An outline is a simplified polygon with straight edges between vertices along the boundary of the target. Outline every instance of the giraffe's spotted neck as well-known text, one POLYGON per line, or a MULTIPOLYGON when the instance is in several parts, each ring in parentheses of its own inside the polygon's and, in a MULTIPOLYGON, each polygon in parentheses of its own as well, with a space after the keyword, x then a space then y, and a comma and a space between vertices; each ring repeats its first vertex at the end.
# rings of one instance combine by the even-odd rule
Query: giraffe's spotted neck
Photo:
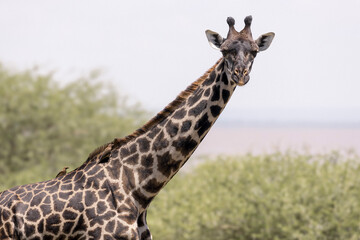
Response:
POLYGON ((234 82, 229 80, 224 70, 224 64, 221 58, 205 75, 191 85, 184 91, 171 103, 144 126, 127 137, 123 139, 115 140, 111 149, 111 153, 108 164, 106 168, 110 173, 116 172, 115 176, 121 184, 120 188, 124 190, 126 194, 131 194, 139 204, 139 209, 146 209, 151 200, 161 189, 178 171, 188 159, 203 139, 226 105, 236 86, 234 82))

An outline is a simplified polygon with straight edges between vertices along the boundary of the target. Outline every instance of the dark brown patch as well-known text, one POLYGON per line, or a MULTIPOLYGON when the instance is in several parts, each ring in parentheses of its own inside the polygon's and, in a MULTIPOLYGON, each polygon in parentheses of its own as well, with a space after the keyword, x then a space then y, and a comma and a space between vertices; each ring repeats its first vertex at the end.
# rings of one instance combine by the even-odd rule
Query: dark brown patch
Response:
POLYGON ((74 180, 75 182, 79 180, 80 180, 83 175, 83 171, 80 171, 76 172, 76 173, 74 177, 74 180))
POLYGON ((68 183, 70 184, 65 184, 61 185, 61 191, 65 191, 72 190, 72 183, 68 183))
MULTIPOLYGON (((2 211, 0 207, 0 211, 1 215, 0 216, 1 216, 2 216, 2 220, 5 222, 6 221, 10 218, 10 212, 5 209, 2 209, 2 211)), ((0 218, 0 222, 1 221, 1 217, 0 218)))
POLYGON ((230 96, 230 92, 228 90, 224 89, 222 91, 222 97, 225 104, 228 102, 230 96))
POLYGON ((11 236, 13 232, 13 230, 11 229, 13 229, 10 223, 11 222, 6 222, 5 225, 6 234, 3 228, 2 229, 1 228, 2 232, 0 232, 0 237, 2 236, 4 240, 6 235, 7 235, 11 236))
POLYGON ((211 113, 213 117, 218 117, 221 112, 222 108, 219 106, 215 105, 210 107, 211 113))
POLYGON ((77 218, 78 214, 74 212, 69 210, 65 210, 62 215, 65 220, 75 220, 77 218))
POLYGON ((101 233, 102 231, 100 227, 97 227, 97 228, 91 231, 89 231, 89 236, 93 238, 94 239, 100 239, 101 237, 101 233))
POLYGON ((191 106, 192 106, 200 100, 204 91, 202 88, 199 88, 195 90, 193 94, 189 97, 188 101, 188 105, 191 106))
POLYGON ((122 219, 126 222, 131 225, 132 224, 136 221, 136 216, 134 212, 135 211, 130 210, 132 211, 128 211, 128 214, 122 215, 122 219))
POLYGON ((43 219, 42 218, 37 226, 37 229, 39 233, 43 233, 44 229, 44 221, 46 220, 43 219))
POLYGON ((170 136, 171 137, 177 136, 175 135, 178 133, 179 129, 179 125, 175 123, 173 123, 170 119, 166 126, 166 130, 167 132, 170 136))
POLYGON ((120 149, 120 157, 123 158, 124 158, 136 152, 137 149, 136 144, 132 144, 129 148, 124 147, 120 149))
MULTIPOLYGON (((119 221, 117 221, 115 232, 115 239, 123 240, 120 238, 122 238, 121 235, 128 230, 128 226, 127 226, 123 224, 119 221)), ((110 231, 113 232, 114 232, 114 230, 110 231)), ((123 238, 124 240, 126 239, 124 238, 123 238)))
POLYGON ((2 237, 4 238, 11 234, 11 230, 10 229, 6 231, 8 232, 5 232, 5 229, 7 229, 8 226, 10 228, 9 223, 6 223, 5 226, 5 228, 2 228, 0 230, 0 236, 4 236, 2 237))
POLYGON ((187 120, 182 123, 181 132, 183 133, 188 131, 192 125, 192 122, 189 120, 187 120))
POLYGON ((222 73, 222 78, 221 78, 223 83, 226 85, 228 85, 229 81, 228 80, 227 75, 225 72, 223 75, 222 73))
POLYGON ((27 211, 26 218, 28 221, 35 222, 40 219, 41 216, 39 211, 36 209, 29 209, 31 210, 27 211))
POLYGON ((85 210, 85 214, 87 218, 87 219, 91 221, 96 220, 96 218, 99 218, 96 214, 95 208, 88 208, 85 210))
POLYGON ((160 182, 157 181, 156 178, 153 178, 147 182, 146 185, 144 185, 143 189, 150 193, 155 193, 159 192, 164 185, 164 183, 160 182))
POLYGON ((214 85, 212 89, 214 91, 212 91, 213 93, 211 99, 211 101, 218 101, 220 98, 220 86, 218 85, 214 85))
POLYGON ((181 152, 181 153, 184 157, 189 155, 190 151, 191 152, 197 147, 198 143, 194 140, 190 137, 192 136, 188 136, 185 138, 186 137, 182 137, 174 141, 172 145, 176 148, 176 150, 181 152))
POLYGON ((111 166, 107 166, 106 169, 107 169, 110 176, 110 178, 115 179, 119 179, 120 177, 120 170, 122 166, 121 162, 119 161, 121 160, 116 159, 111 162, 111 166))
POLYGON ((32 192, 28 192, 22 199, 23 201, 28 202, 32 199, 33 195, 33 193, 32 192))
POLYGON ((51 235, 44 235, 43 238, 43 240, 52 240, 55 238, 51 235))
POLYGON ((85 189, 98 189, 99 187, 99 181, 103 178, 97 174, 97 175, 90 177, 86 180, 85 189))
POLYGON ((172 158, 170 154, 170 153, 167 152, 162 155, 157 155, 157 163, 158 161, 157 167, 158 171, 160 171, 164 176, 169 177, 172 172, 172 170, 178 170, 180 166, 180 161, 177 161, 173 159, 172 158))
POLYGON ((139 158, 139 153, 138 155, 137 153, 125 159, 124 162, 125 163, 132 165, 134 165, 138 164, 139 158))
POLYGON ((35 227, 36 226, 25 223, 25 234, 27 238, 34 234, 35 232, 35 227))
POLYGON ((217 75, 215 83, 216 81, 216 83, 220 82, 220 75, 221 77, 220 73, 219 75, 217 75))
POLYGON ((166 148, 169 144, 168 140, 164 138, 164 132, 161 132, 156 138, 153 143, 152 148, 154 151, 158 151, 164 148, 166 148))
POLYGON ((76 173, 76 171, 73 171, 69 173, 62 178, 62 182, 68 183, 68 182, 72 181, 72 179, 76 173))
POLYGON ((111 152, 111 156, 109 157, 113 158, 117 158, 119 154, 119 151, 117 150, 112 150, 111 152))
POLYGON ((208 97, 209 96, 211 91, 209 87, 205 92, 204 95, 206 97, 208 97))
POLYGON ((12 191, 15 191, 16 194, 19 195, 23 193, 25 193, 25 189, 20 186, 13 188, 12 191))
POLYGON ((106 225, 105 230, 108 232, 113 232, 114 230, 115 224, 115 220, 111 220, 113 221, 109 221, 106 225))
POLYGON ((51 213, 52 209, 51 211, 51 206, 46 204, 46 205, 44 204, 40 206, 40 208, 42 212, 42 216, 44 217, 51 213))
POLYGON ((194 107, 189 110, 189 116, 198 116, 201 112, 205 111, 204 110, 207 106, 207 100, 203 100, 194 107))
POLYGON ((161 129, 155 126, 155 127, 152 128, 147 135, 148 137, 152 139, 153 138, 159 133, 161 129))
POLYGON ((94 204, 98 199, 95 192, 90 191, 86 191, 85 194, 85 205, 88 207, 94 204))
POLYGON ((208 77, 203 83, 204 86, 208 86, 212 84, 213 84, 214 81, 216 76, 216 72, 214 71, 212 71, 210 75, 208 77))
POLYGON ((87 228, 84 220, 83 215, 79 215, 81 216, 79 217, 75 227, 72 232, 73 233, 77 232, 78 231, 83 231, 87 229, 85 228, 87 228))
POLYGON ((131 169, 125 166, 123 166, 122 170, 122 181, 123 187, 127 194, 128 194, 130 190, 134 189, 135 185, 135 180, 133 172, 131 169))
POLYGON ((74 226, 75 222, 69 221, 70 222, 65 222, 63 226, 62 232, 66 233, 64 234, 68 234, 70 233, 73 226, 74 226))
POLYGON ((100 200, 97 204, 96 211, 97 209, 97 214, 103 214, 107 209, 105 202, 101 201, 100 200))
POLYGON ((82 203, 83 192, 77 192, 70 200, 67 205, 66 207, 67 209, 71 208, 80 212, 82 212, 84 209, 84 205, 82 203))
POLYGON ((74 191, 81 190, 83 188, 86 181, 86 178, 84 174, 79 180, 75 182, 73 187, 74 189, 74 191))
POLYGON ((141 239, 149 239, 151 236, 150 232, 147 228, 146 231, 144 231, 141 235, 141 239))
POLYGON ((141 183, 153 173, 153 172, 152 168, 148 168, 140 167, 138 170, 138 175, 139 175, 138 179, 139 181, 137 182, 141 183))
POLYGON ((55 211, 59 212, 63 211, 64 208, 66 203, 65 201, 62 201, 58 199, 58 195, 56 194, 54 194, 52 195, 53 201, 54 205, 53 203, 54 209, 55 211))
POLYGON ((53 185, 49 187, 45 188, 45 192, 46 191, 51 194, 59 191, 60 182, 55 181, 57 182, 53 185))
POLYGON ((224 61, 220 63, 219 63, 217 67, 216 66, 216 70, 220 72, 223 71, 224 65, 224 61))
POLYGON ((31 207, 35 206, 38 206, 44 198, 46 195, 46 193, 45 192, 41 192, 39 193, 33 197, 32 202, 31 200, 30 205, 31 207))
POLYGON ((138 145, 139 143, 139 148, 140 152, 145 152, 149 151, 150 147, 150 143, 149 140, 147 140, 144 136, 143 138, 139 138, 137 141, 138 145))
POLYGON ((184 108, 182 108, 178 110, 174 113, 173 118, 176 119, 183 119, 185 116, 187 112, 186 111, 184 108))
POLYGON ((148 198, 144 195, 143 195, 139 189, 136 189, 136 190, 132 192, 132 195, 135 200, 145 209, 147 208, 147 207, 150 203, 153 198, 148 198))
POLYGON ((55 234, 53 235, 57 235, 60 229, 59 225, 61 221, 60 216, 57 214, 53 214, 48 217, 47 216, 45 227, 46 231, 55 234))
POLYGON ((211 124, 208 119, 208 115, 206 114, 205 114, 196 122, 195 126, 195 130, 199 131, 198 132, 198 136, 201 137, 211 126, 211 124))
POLYGON ((153 158, 152 154, 147 154, 149 155, 143 155, 141 158, 141 165, 147 168, 149 168, 153 166, 154 158, 153 158))

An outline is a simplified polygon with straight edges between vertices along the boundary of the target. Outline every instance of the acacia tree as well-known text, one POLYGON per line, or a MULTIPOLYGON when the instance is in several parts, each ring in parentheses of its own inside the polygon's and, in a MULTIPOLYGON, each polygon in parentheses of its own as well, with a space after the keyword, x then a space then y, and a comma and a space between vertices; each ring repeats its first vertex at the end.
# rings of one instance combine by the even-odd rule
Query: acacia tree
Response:
POLYGON ((39 75, 33 71, 13 72, 0 65, 0 191, 15 185, 44 180, 54 177, 64 166, 76 167, 86 160, 89 153, 97 147, 112 140, 116 137, 122 137, 141 124, 147 114, 138 104, 132 105, 127 104, 126 97, 117 93, 112 86, 104 84, 99 81, 99 74, 92 74, 88 76, 61 86, 51 75, 39 75))

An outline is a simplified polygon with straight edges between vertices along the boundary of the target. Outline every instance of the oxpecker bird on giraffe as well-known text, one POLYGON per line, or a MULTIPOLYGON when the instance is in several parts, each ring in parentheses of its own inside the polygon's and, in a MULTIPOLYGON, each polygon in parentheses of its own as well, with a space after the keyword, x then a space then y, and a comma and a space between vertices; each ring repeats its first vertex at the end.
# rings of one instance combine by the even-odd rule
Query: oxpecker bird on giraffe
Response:
POLYGON ((67 173, 65 167, 56 178, 42 182, 15 187, 0 193, 0 240, 19 239, 100 239, 147 240, 152 239, 146 220, 147 209, 154 198, 188 160, 216 121, 237 87, 247 84, 254 60, 258 53, 267 49, 274 38, 274 33, 266 33, 253 41, 251 30, 252 16, 247 16, 244 21, 246 26, 239 32, 235 30, 235 19, 228 17, 229 30, 225 39, 215 32, 207 30, 206 35, 211 46, 221 51, 222 58, 202 76, 191 84, 161 111, 140 128, 124 138, 117 138, 93 151, 84 163, 74 170, 67 173))

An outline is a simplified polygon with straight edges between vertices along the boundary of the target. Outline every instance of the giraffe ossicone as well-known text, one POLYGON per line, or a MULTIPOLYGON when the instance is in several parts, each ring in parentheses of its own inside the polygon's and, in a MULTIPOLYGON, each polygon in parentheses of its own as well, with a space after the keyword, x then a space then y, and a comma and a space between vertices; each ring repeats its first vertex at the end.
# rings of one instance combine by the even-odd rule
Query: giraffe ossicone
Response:
POLYGON ((206 35, 211 45, 222 52, 223 57, 201 77, 193 83, 145 125, 128 136, 117 139, 95 150, 81 166, 70 172, 51 180, 16 187, 0 193, 0 240, 11 239, 152 239, 146 220, 146 212, 152 200, 186 162, 206 135, 226 105, 238 85, 242 86, 248 82, 252 65, 257 53, 267 49, 274 37, 274 32, 261 35, 255 42, 252 38, 250 27, 252 18, 250 16, 245 19, 245 28, 238 33, 234 28, 235 20, 228 17, 229 32, 226 38, 222 38, 218 33, 207 30, 206 35))

